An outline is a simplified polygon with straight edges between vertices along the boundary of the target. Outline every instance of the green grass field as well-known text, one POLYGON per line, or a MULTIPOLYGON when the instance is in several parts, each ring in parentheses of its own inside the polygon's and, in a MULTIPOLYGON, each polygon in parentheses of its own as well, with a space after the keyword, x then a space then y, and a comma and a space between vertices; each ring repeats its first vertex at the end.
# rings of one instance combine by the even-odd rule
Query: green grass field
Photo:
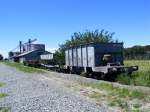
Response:
POLYGON ((126 66, 132 66, 137 65, 139 66, 139 70, 135 72, 133 72, 131 76, 130 76, 126 74, 122 74, 119 76, 118 76, 117 80, 120 84, 121 83, 129 85, 135 85, 142 86, 146 86, 150 87, 150 60, 129 60, 124 62, 126 66))
POLYGON ((127 60, 129 61, 125 61, 124 64, 128 66, 134 65, 138 65, 139 67, 139 71, 142 72, 146 71, 150 71, 150 60, 127 60))

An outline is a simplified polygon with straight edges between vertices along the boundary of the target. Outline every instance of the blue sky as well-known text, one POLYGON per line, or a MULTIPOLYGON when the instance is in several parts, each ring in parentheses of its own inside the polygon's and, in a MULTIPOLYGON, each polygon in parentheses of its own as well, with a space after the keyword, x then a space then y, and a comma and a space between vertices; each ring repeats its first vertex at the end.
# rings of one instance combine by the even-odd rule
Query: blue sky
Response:
POLYGON ((105 29, 111 32, 115 32, 114 38, 124 42, 125 47, 136 45, 143 45, 150 44, 150 0, 0 0, 0 53, 6 56, 8 51, 12 49, 18 45, 18 41, 21 40, 25 42, 30 38, 37 38, 40 43, 45 43, 48 50, 49 49, 54 49, 58 48, 58 44, 62 44, 65 40, 70 39, 70 36, 75 32, 82 32, 86 30, 105 29))

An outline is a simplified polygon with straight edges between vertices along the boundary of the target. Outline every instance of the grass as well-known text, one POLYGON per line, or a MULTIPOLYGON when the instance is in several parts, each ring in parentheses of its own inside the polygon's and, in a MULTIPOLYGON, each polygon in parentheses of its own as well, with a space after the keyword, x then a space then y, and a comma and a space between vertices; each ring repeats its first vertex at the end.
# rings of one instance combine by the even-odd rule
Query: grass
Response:
POLYGON ((138 65, 139 67, 139 71, 145 71, 150 70, 150 65, 149 67, 150 61, 150 60, 127 60, 124 62, 126 66, 127 64, 128 66, 133 65, 138 65))
POLYGON ((32 67, 24 66, 23 64, 19 63, 12 62, 6 61, 2 62, 7 65, 15 68, 26 73, 45 73, 45 71, 44 70, 32 67))
POLYGON ((5 84, 6 83, 1 83, 0 81, 0 87, 4 86, 5 84))
MULTIPOLYGON (((6 93, 0 93, 0 98, 2 98, 8 96, 6 93)), ((4 86, 5 84, 0 82, 0 87, 4 86)))
POLYGON ((119 107, 125 111, 129 111, 130 107, 131 106, 136 109, 140 108, 142 106, 139 103, 135 104, 134 104, 131 102, 135 100, 135 99, 139 101, 140 102, 144 101, 148 99, 150 99, 148 94, 143 93, 142 91, 134 90, 130 90, 126 88, 122 88, 114 86, 113 84, 108 83, 104 83, 100 82, 102 83, 79 83, 83 86, 86 87, 90 87, 94 89, 99 90, 99 92, 93 92, 89 94, 89 97, 96 99, 98 101, 106 101, 109 106, 114 106, 119 107))
POLYGON ((6 93, 0 93, 0 98, 2 98, 8 96, 6 93))
POLYGON ((131 85, 144 86, 150 87, 150 68, 149 64, 150 66, 150 61, 148 60, 127 60, 129 61, 125 61, 125 65, 128 66, 138 65, 139 66, 139 70, 137 72, 133 72, 131 76, 130 76, 126 74, 125 73, 118 76, 117 81, 120 83, 128 85, 131 85))
MULTIPOLYGON (((131 91, 126 88, 123 88, 115 87, 111 84, 105 83, 93 83, 92 85, 92 83, 88 85, 89 86, 96 89, 103 90, 109 92, 110 95, 112 96, 116 96, 120 98, 128 98, 132 99, 136 98, 138 99, 142 99, 146 96, 145 95, 143 92, 136 90, 131 91)), ((87 84, 85 85, 87 86, 87 84)))
MULTIPOLYGON (((0 112, 10 112, 10 108, 6 107, 0 107, 0 112)), ((3 97, 9 96, 5 93, 0 93, 0 98, 5 98, 3 97)), ((4 86, 5 84, 0 82, 0 87, 4 86)))
POLYGON ((129 111, 129 106, 127 102, 121 99, 116 99, 112 101, 109 105, 110 106, 117 106, 125 110, 125 111, 129 111))
POLYGON ((10 112, 10 108, 6 107, 0 107, 0 112, 10 112))

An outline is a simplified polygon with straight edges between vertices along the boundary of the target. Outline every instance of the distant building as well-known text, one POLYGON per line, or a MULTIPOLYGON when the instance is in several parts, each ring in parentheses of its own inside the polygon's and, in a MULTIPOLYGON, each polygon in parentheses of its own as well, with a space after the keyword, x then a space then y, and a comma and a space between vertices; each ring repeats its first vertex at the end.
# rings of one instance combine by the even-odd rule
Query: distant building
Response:
POLYGON ((41 55, 46 54, 52 54, 50 52, 43 50, 31 50, 33 51, 26 52, 21 54, 16 57, 17 59, 18 57, 18 62, 22 63, 26 61, 32 61, 30 60, 35 61, 41 60, 41 55))
MULTIPOLYGON (((15 62, 19 62, 22 63, 26 61, 36 61, 41 60, 41 56, 43 58, 50 58, 50 57, 46 57, 51 55, 53 54, 45 50, 45 45, 43 44, 31 44, 31 42, 28 42, 28 43, 21 45, 20 46, 20 52, 9 52, 9 59, 15 62)), ((51 56, 52 59, 53 56, 51 56)))

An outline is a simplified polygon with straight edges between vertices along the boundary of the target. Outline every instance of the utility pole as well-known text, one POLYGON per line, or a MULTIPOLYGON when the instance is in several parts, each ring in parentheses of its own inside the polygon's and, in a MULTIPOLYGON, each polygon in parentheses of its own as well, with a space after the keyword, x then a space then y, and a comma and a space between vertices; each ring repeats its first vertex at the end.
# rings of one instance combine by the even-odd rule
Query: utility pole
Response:
POLYGON ((29 46, 28 44, 28 51, 31 51, 31 39, 29 39, 28 42, 29 46))
POLYGON ((22 52, 22 41, 19 41, 19 49, 21 55, 22 52))

